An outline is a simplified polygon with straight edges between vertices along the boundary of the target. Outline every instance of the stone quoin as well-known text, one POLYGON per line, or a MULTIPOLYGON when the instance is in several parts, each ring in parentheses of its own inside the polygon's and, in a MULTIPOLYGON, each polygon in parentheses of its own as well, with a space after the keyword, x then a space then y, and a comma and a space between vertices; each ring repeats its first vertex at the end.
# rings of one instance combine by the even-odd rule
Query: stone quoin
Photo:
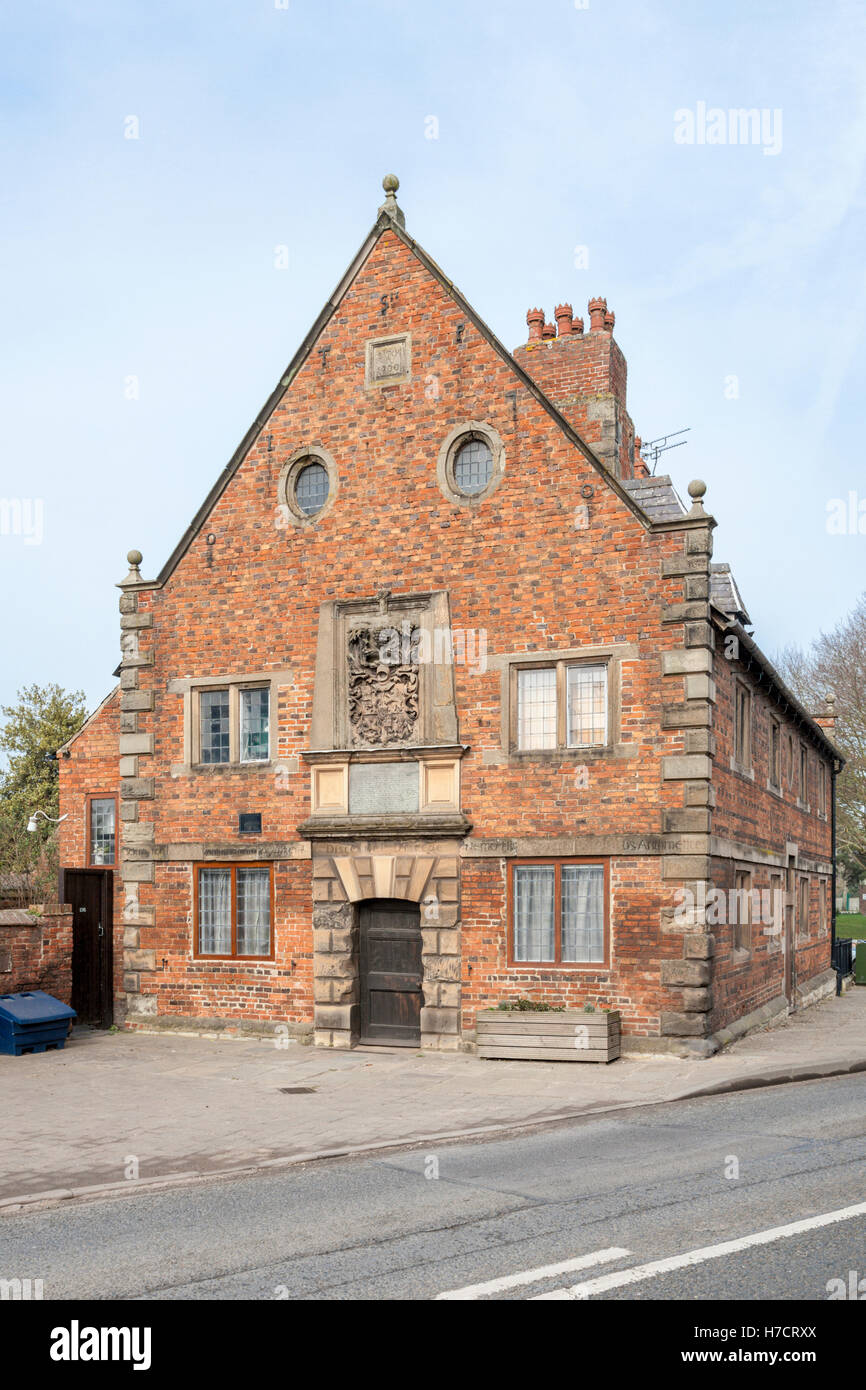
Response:
POLYGON ((251 428, 155 580, 142 577, 142 554, 132 549, 120 588, 120 683, 60 754, 63 900, 73 902, 83 869, 111 877, 114 1020, 129 1027, 261 1030, 343 1049, 362 1043, 471 1049, 478 1012, 512 1000, 620 1012, 623 1049, 708 1055, 729 1035, 829 992, 833 781, 832 703, 814 717, 784 685, 752 637, 749 618, 729 567, 713 561, 714 521, 697 480, 684 503, 668 477, 650 475, 626 405, 626 364, 605 298, 588 301, 588 327, 568 303, 528 311, 526 341, 510 354, 408 232, 392 175, 372 230, 251 428), (752 892, 779 894, 773 922, 749 911, 752 892))

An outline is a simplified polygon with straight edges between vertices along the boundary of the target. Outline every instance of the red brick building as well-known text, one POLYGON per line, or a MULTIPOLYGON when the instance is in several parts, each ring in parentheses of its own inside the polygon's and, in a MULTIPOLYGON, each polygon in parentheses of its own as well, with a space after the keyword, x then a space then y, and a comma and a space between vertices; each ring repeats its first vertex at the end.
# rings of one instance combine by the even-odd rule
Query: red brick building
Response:
POLYGON ((529 339, 510 355, 406 229, 391 179, 374 228, 157 579, 142 579, 136 551, 121 588, 121 684, 60 757, 66 897, 81 891, 83 869, 112 882, 113 904, 85 903, 81 920, 107 922, 115 1013, 132 1026, 283 1026, 326 1047, 389 1041, 440 1047, 471 1046, 477 1010, 517 997, 622 1011, 625 1047, 712 1052, 734 1022, 756 1023, 830 989, 832 708, 816 720, 784 686, 749 634, 747 614, 728 567, 712 563, 714 521, 695 482, 687 509, 667 478, 649 477, 626 405, 626 367, 604 299, 590 300, 588 326, 567 306, 528 312, 529 339))

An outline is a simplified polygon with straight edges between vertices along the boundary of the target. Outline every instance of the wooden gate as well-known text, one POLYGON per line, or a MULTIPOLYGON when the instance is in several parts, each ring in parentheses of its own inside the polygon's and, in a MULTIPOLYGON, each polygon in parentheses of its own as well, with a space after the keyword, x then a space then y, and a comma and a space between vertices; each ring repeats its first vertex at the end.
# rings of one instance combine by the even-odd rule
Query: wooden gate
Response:
POLYGON ((405 901, 375 900, 360 905, 359 962, 361 1017, 361 1042, 410 1046, 420 1045, 420 1013, 422 1002, 422 944, 419 907, 405 901))
POLYGON ((63 900, 71 904, 73 912, 72 1005, 78 1016, 78 1021, 101 1027, 110 1027, 113 1021, 113 874, 111 869, 64 869, 63 874, 63 900))

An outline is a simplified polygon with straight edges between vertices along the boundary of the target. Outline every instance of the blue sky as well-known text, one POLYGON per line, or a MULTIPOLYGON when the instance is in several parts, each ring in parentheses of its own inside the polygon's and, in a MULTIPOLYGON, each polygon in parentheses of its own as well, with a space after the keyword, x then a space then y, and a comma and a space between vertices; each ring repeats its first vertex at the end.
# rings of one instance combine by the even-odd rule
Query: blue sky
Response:
POLYGON ((91 708, 109 690, 118 656, 117 590, 130 546, 142 549, 146 577, 161 567, 374 221, 384 173, 397 172, 408 227, 509 347, 525 340, 525 309, 606 295, 629 366, 629 410, 645 440, 690 425, 689 443, 663 460, 681 490, 696 475, 708 482, 707 505, 717 519, 716 558, 732 561, 759 640, 768 653, 832 627, 866 586, 866 534, 828 535, 827 502, 853 492, 866 503, 862 449, 866 302, 863 169, 866 152, 866 10, 848 0, 732 0, 721 6, 674 0, 497 0, 450 0, 432 6, 393 0, 225 0, 173 4, 34 2, 4 9, 0 25, 4 150, 2 168, 2 381, 0 498, 42 503, 43 535, 0 534, 0 704, 32 680, 84 688, 91 708), (676 113, 699 107, 781 111, 781 147, 676 142, 676 113), (275 268, 277 246, 288 247, 288 268, 275 268), (575 247, 587 247, 588 269, 575 265, 575 247), (123 138, 135 116, 139 139, 123 138))

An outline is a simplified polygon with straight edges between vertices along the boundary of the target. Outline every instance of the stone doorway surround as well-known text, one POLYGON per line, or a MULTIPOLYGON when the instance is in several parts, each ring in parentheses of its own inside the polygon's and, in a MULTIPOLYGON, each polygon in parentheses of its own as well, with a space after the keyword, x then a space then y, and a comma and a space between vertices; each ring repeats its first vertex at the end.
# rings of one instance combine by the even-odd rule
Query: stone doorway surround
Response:
POLYGON ((421 1014, 421 1047, 455 1051, 459 1046, 460 1008, 459 841, 418 842, 313 842, 312 856, 314 980, 314 1043, 318 1046, 346 1049, 353 1047, 359 1036, 360 990, 358 950, 358 904, 370 899, 394 899, 414 902, 420 905, 422 937, 423 999, 421 1014))

